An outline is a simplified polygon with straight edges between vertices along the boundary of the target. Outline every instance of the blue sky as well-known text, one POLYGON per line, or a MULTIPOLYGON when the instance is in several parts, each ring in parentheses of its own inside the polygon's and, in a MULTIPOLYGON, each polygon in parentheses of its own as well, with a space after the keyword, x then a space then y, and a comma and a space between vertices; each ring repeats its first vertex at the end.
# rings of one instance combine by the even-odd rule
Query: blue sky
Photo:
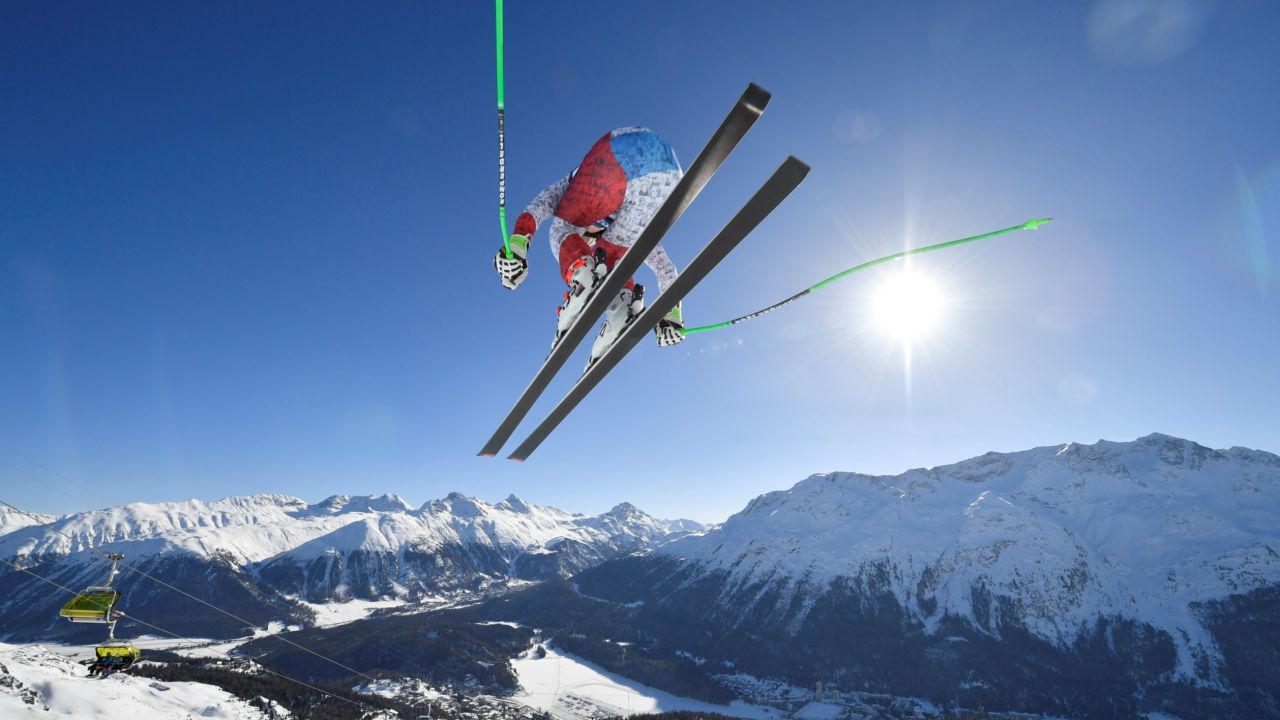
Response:
MULTIPOLYGON (((1280 452, 1280 256, 1279 9, 1274 3, 1114 0, 1099 3, 507 2, 508 203, 516 210, 565 171, 610 127, 645 124, 667 137, 687 165, 749 80, 773 91, 770 108, 664 243, 678 265, 686 264, 784 157, 793 153, 814 167, 802 187, 686 300, 688 322, 701 325, 749 312, 874 256, 1053 215, 1045 228, 919 258, 911 267, 934 278, 946 300, 941 324, 910 347, 875 326, 869 309, 892 268, 862 275, 759 320, 662 350, 648 342, 631 355, 524 465, 474 456, 546 354, 561 288, 543 233, 533 243, 531 278, 514 294, 501 289, 489 261, 497 245, 493 25, 490 3, 135 3, 66 7, 34 2, 6 2, 0 27, 0 455, 0 500, 56 513, 128 502, 284 491, 307 499, 394 491, 416 503, 456 490, 492 500, 509 494, 590 513, 627 499, 656 514, 719 521, 756 495, 830 469, 885 473, 1063 441, 1126 440, 1157 430, 1217 447, 1240 445, 1280 452)), ((585 358, 575 358, 514 439, 520 439, 568 388, 585 358)))

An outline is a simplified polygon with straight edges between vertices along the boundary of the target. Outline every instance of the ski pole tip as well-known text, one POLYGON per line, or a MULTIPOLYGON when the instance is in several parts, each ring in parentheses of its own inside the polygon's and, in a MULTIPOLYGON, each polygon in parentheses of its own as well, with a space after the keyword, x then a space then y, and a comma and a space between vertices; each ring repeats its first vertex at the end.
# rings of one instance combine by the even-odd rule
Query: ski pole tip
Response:
POLYGON ((1049 217, 1047 218, 1033 218, 1022 225, 1022 229, 1031 230, 1036 229, 1042 225, 1052 221, 1055 218, 1049 217))

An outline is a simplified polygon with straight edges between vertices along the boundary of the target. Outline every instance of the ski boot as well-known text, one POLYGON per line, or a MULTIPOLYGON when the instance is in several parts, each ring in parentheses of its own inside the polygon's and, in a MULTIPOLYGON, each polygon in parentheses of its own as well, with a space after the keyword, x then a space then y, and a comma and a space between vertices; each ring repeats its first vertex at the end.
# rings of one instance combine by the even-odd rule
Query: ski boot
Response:
POLYGON ((609 305, 604 316, 604 321, 591 349, 591 354, 586 369, 590 369, 599 358, 603 356, 626 329, 644 310, 643 295, 645 290, 641 284, 634 284, 634 290, 623 288, 609 305))
POLYGON ((557 330, 552 345, 553 351, 561 339, 572 327, 587 305, 593 298, 609 271, 605 261, 605 254, 603 248, 596 248, 594 256, 585 256, 574 262, 570 269, 569 288, 565 294, 563 303, 557 308, 557 330))

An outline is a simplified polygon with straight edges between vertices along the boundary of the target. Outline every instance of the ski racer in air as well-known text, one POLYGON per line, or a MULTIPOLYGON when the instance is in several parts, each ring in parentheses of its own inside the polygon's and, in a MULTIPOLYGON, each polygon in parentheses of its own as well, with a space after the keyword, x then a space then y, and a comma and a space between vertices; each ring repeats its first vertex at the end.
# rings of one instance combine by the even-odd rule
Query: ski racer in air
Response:
MULTIPOLYGON (((528 276, 528 245, 538 228, 549 220, 550 245, 568 289, 559 308, 554 346, 572 326, 610 270, 638 238, 684 174, 670 145, 650 129, 630 127, 611 131, 598 140, 574 170, 539 193, 517 219, 509 243, 511 256, 501 247, 492 261, 504 287, 513 290, 528 276)), ((593 363, 609 348, 630 322, 643 311, 643 287, 631 279, 611 302, 590 354, 593 363)), ((664 293, 678 275, 677 270, 660 243, 644 261, 657 276, 659 291, 664 293)), ((659 346, 671 346, 683 341, 683 317, 679 304, 654 328, 659 346)))

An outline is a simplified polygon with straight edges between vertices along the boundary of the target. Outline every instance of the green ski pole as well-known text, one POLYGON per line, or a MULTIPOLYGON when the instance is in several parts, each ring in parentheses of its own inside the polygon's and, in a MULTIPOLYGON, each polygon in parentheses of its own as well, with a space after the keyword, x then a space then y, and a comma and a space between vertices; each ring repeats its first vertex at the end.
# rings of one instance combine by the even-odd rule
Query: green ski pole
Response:
POLYGON ((498 155, 499 167, 499 216, 504 250, 508 259, 512 257, 507 226, 505 202, 505 130, 504 51, 503 28, 504 21, 503 0, 496 0, 496 55, 497 77, 497 107, 499 151, 498 155))
POLYGON ((1033 230, 1053 219, 1051 218, 1030 219, 1022 224, 982 234, 902 251, 860 264, 829 277, 779 302, 750 314, 727 321, 714 324, 684 329, 682 334, 687 335, 721 329, 747 321, 768 313, 857 272, 877 265, 914 255, 973 242, 1020 230, 1033 230))

